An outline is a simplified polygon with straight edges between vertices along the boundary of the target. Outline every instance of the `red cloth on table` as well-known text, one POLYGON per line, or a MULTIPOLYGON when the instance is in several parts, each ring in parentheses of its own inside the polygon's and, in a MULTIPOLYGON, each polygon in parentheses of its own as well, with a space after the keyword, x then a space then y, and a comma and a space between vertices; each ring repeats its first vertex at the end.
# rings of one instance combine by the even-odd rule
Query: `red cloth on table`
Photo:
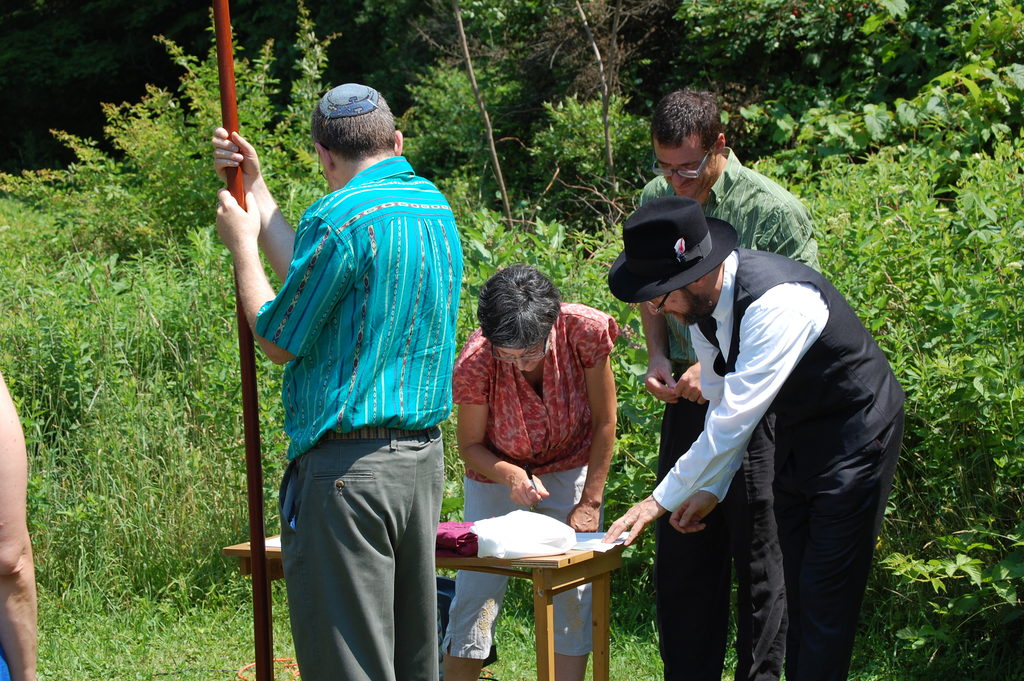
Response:
POLYGON ((473 522, 463 522, 450 521, 438 523, 435 548, 435 555, 441 557, 457 557, 476 556, 478 547, 477 537, 471 530, 473 522))

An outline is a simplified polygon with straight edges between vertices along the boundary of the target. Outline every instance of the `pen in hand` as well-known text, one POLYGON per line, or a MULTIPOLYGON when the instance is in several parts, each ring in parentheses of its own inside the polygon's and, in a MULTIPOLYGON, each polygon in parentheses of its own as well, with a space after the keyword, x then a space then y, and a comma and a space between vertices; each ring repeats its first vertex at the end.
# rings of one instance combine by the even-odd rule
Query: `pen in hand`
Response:
MULTIPOLYGON (((526 473, 529 481, 535 493, 537 493, 538 497, 541 497, 540 493, 533 475, 532 467, 528 464, 523 467, 526 473)), ((530 509, 533 510, 536 506, 537 501, 530 505, 530 509)))
POLYGON ((523 467, 534 491, 539 493, 532 471, 532 467, 528 464, 523 467))

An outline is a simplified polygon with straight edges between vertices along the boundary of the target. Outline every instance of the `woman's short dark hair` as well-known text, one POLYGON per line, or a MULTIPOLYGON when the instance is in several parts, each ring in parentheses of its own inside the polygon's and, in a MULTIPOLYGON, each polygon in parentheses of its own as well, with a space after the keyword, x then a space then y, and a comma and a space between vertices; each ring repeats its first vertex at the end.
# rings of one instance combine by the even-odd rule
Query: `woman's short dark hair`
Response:
POLYGON ((311 123, 312 140, 346 160, 357 161, 383 153, 393 151, 395 142, 395 125, 394 118, 383 96, 379 94, 375 109, 365 114, 347 117, 329 118, 322 113, 319 104, 313 109, 311 123))
POLYGON ((662 98, 657 105, 651 119, 651 127, 652 139, 662 146, 672 148, 682 145, 685 140, 694 134, 698 134, 704 149, 712 148, 722 131, 720 112, 714 95, 710 92, 686 89, 672 92, 662 98))
POLYGON ((483 335, 493 346, 514 349, 528 348, 539 344, 545 340, 560 312, 560 298, 558 290, 551 281, 532 266, 522 265, 512 265, 501 270, 488 279, 480 290, 478 302, 477 315, 483 335))

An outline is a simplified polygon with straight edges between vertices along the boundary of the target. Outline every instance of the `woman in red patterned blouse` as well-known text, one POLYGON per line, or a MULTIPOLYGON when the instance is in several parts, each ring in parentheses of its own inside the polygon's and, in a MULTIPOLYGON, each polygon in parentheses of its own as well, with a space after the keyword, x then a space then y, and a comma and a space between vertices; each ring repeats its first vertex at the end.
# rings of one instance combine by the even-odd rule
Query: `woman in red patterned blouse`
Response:
MULTIPOLYGON (((561 303, 556 287, 533 267, 516 265, 497 272, 481 289, 477 314, 481 326, 469 338, 454 366, 453 399, 458 406, 457 446, 466 466, 464 495, 466 522, 501 515, 524 506, 559 519, 581 532, 600 531, 604 487, 614 443, 617 404, 609 354, 620 329, 610 315, 580 304, 561 303)), ((507 578, 483 573, 459 572, 445 641, 445 681, 475 680, 488 653, 507 578)), ((557 681, 583 680, 590 648, 590 602, 588 585, 555 597, 555 668, 557 681)))

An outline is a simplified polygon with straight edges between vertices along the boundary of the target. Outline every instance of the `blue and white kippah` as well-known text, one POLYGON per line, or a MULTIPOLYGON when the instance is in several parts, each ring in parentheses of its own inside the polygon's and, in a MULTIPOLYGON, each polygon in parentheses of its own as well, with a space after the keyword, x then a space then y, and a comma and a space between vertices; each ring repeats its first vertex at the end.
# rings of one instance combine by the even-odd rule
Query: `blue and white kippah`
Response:
POLYGON ((333 88, 322 97, 319 104, 319 110, 326 117, 332 119, 346 117, 352 117, 368 113, 376 109, 379 96, 378 92, 370 87, 355 83, 347 83, 333 88))

